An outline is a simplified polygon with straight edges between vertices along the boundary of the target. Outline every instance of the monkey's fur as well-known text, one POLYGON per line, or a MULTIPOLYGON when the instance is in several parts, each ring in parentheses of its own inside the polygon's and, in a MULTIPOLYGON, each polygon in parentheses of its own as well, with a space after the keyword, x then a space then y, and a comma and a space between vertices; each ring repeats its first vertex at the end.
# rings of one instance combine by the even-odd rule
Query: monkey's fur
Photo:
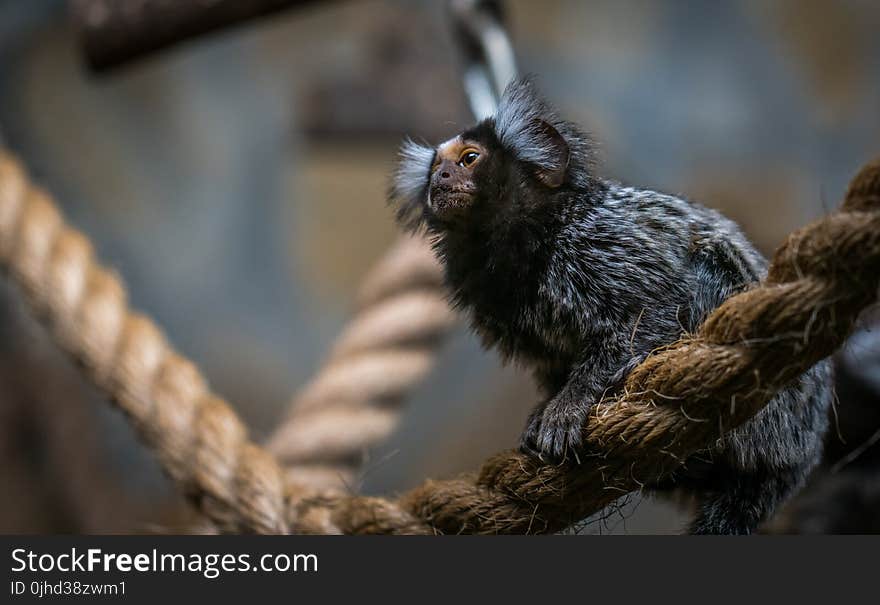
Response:
MULTIPOLYGON (((712 210, 666 194, 626 187, 593 174, 591 141, 574 125, 559 118, 537 94, 531 81, 521 80, 508 86, 496 114, 435 149, 405 141, 390 195, 402 223, 411 228, 426 227, 443 264, 453 303, 468 312, 473 327, 486 346, 532 369, 545 398, 529 419, 521 440, 522 450, 553 459, 578 456, 582 428, 592 404, 620 389, 628 372, 655 349, 694 331, 708 314, 730 296, 763 277, 767 264, 734 223, 712 210)), ((832 397, 829 363, 821 362, 782 391, 754 419, 720 439, 712 450, 693 457, 662 487, 682 488, 694 494, 700 502, 692 533, 750 533, 796 490, 819 460, 832 397)))

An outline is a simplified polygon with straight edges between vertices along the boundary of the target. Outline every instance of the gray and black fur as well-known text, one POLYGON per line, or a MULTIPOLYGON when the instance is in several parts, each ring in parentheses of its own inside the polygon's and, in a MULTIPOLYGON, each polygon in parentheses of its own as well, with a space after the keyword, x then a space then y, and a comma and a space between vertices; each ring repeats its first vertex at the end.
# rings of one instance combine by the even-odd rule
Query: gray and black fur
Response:
MULTIPOLYGON (((557 117, 526 79, 510 84, 495 115, 460 135, 488 150, 487 157, 472 169, 477 191, 464 214, 448 219, 439 217, 429 199, 443 186, 432 171, 436 150, 406 141, 390 196, 405 226, 428 229, 444 268, 453 303, 468 312, 473 327, 486 346, 532 369, 545 398, 530 416, 520 444, 523 450, 557 459, 578 454, 582 427, 592 404, 621 388, 627 373, 653 350, 694 331, 715 307, 765 276, 766 262, 735 224, 714 211, 671 195, 628 187, 594 176, 590 141, 576 126, 557 117), (555 170, 563 177, 551 187, 540 175, 555 170)), ((699 510, 690 530, 696 533, 750 533, 796 490, 819 460, 832 396, 829 363, 822 362, 793 382, 751 421, 726 435, 713 450, 690 462, 673 483, 699 497, 699 510)))

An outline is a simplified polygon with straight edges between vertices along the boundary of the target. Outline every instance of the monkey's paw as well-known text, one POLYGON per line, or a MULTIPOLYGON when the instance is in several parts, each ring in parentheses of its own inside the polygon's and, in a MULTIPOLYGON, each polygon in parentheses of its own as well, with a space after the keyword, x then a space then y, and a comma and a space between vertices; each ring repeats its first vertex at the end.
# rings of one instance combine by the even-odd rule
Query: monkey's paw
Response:
POLYGON ((586 417, 586 410, 579 406, 553 399, 544 409, 535 410, 530 417, 520 443, 520 449, 525 453, 537 456, 543 460, 548 459, 560 461, 570 457, 579 462, 578 451, 582 444, 582 431, 586 417))
POLYGON ((530 413, 526 426, 520 438, 519 448, 521 452, 536 457, 542 458, 542 454, 538 449, 538 443, 541 425, 543 417, 544 407, 539 406, 530 413))

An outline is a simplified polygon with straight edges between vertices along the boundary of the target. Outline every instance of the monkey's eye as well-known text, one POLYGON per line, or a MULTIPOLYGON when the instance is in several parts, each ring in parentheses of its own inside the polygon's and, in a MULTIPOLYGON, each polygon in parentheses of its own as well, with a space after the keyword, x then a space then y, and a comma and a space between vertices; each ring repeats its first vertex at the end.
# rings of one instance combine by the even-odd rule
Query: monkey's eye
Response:
POLYGON ((460 166, 467 167, 471 166, 479 157, 479 153, 475 151, 466 151, 460 158, 458 163, 460 166))

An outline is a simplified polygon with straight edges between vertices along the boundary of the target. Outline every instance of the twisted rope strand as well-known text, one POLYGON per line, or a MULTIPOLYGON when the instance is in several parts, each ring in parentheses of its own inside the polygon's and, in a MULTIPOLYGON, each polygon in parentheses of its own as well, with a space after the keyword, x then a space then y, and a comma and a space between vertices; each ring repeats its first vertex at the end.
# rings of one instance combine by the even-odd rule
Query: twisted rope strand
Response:
POLYGON ((34 311, 50 325, 58 342, 84 366, 92 380, 115 399, 176 483, 223 532, 285 533, 290 529, 286 488, 281 469, 269 454, 249 442, 242 422, 223 400, 212 394, 195 366, 175 352, 152 321, 128 309, 125 290, 119 278, 95 261, 89 240, 66 225, 47 193, 30 184, 24 171, 12 156, 0 149, 0 265, 9 271, 13 280, 20 285, 34 311))
POLYGON ((341 491, 350 486, 367 450, 386 439, 397 426, 406 395, 433 367, 440 346, 455 324, 455 316, 446 303, 441 268, 427 242, 420 238, 404 237, 386 254, 364 280, 359 298, 359 310, 337 340, 323 368, 300 392, 291 404, 288 415, 267 443, 267 448, 283 463, 288 480, 299 487, 298 492, 305 493, 310 489, 341 491))

